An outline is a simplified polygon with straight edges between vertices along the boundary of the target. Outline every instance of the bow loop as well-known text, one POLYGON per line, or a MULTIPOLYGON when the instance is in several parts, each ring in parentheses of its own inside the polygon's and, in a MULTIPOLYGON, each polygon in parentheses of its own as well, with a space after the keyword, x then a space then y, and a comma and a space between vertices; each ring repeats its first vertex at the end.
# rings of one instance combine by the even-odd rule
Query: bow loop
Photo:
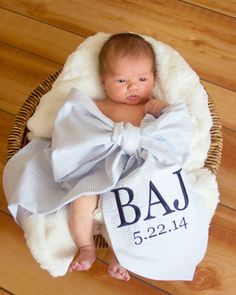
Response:
POLYGON ((112 139, 113 142, 121 147, 127 154, 131 155, 135 153, 138 149, 140 145, 140 128, 133 125, 129 123, 120 122, 115 124, 112 139))

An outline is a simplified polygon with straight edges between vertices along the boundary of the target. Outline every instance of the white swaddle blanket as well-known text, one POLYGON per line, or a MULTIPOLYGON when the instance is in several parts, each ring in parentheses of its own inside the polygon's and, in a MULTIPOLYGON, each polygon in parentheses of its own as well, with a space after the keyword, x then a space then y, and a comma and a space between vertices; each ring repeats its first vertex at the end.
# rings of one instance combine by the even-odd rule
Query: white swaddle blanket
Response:
MULTIPOLYGON (((49 168, 46 172, 52 175, 45 178, 46 173, 39 176, 46 181, 56 176, 60 183, 58 191, 62 189, 69 194, 59 195, 60 201, 48 197, 45 202, 45 187, 41 186, 39 181, 35 188, 42 190, 41 197, 35 203, 35 194, 31 194, 32 198, 27 195, 37 181, 35 177, 31 177, 27 190, 21 191, 21 186, 14 188, 8 184, 6 168, 4 175, 4 186, 10 201, 9 207, 13 214, 24 230, 27 243, 33 255, 43 268, 47 270, 54 276, 60 276, 66 274, 69 263, 78 249, 71 238, 67 222, 67 208, 65 204, 69 203, 80 191, 73 178, 69 181, 58 165, 59 174, 53 175, 49 168), (56 213, 48 214, 38 214, 32 215, 27 211, 21 208, 17 211, 18 205, 22 202, 23 207, 32 212, 53 212, 56 208, 60 208, 56 213), (21 199, 14 191, 21 192, 21 199)), ((211 120, 209 111, 207 107, 207 94, 199 82, 199 78, 178 53, 168 46, 149 37, 143 36, 153 45, 158 61, 158 80, 154 94, 166 100, 171 104, 182 100, 186 102, 190 115, 193 132, 193 138, 189 157, 184 167, 192 186, 194 186, 198 193, 199 204, 195 208, 201 205, 202 200, 207 214, 205 222, 209 223, 213 214, 218 201, 218 192, 215 177, 206 169, 202 168, 209 149, 211 120)), ((83 90, 87 95, 84 101, 104 96, 99 83, 97 65, 97 55, 103 43, 110 35, 100 33, 87 39, 68 59, 60 75, 53 85, 52 90, 43 97, 34 115, 29 122, 28 126, 31 131, 31 137, 43 137, 45 140, 34 140, 27 148, 27 154, 24 150, 19 152, 20 157, 27 159, 34 158, 35 151, 38 151, 37 155, 44 156, 44 165, 50 157, 59 154, 51 153, 50 140, 57 112, 59 108, 63 103, 71 87, 76 87, 83 90)), ((172 228, 168 227, 170 234, 166 235, 167 240, 173 238, 174 228, 181 235, 192 231, 184 214, 167 222, 160 218, 155 224, 160 230, 163 225, 167 229, 167 224, 172 224, 172 228)), ((182 277, 179 273, 179 279, 190 279, 195 265, 205 251, 204 243, 200 243, 202 247, 198 258, 182 271, 182 277)), ((135 268, 142 275, 146 275, 134 267, 127 265, 126 260, 119 249, 111 230, 109 234, 120 259, 127 268, 135 272, 135 268)), ((117 172, 111 178, 105 178, 107 182, 98 188, 94 185, 95 191, 102 192, 104 187, 112 187, 120 176, 117 172)), ((178 279, 175 272, 171 274, 163 272, 163 278, 158 269, 155 274, 147 273, 146 276, 164 279, 178 279)), ((118 125, 113 138, 118 145, 123 141, 118 135, 122 130, 129 135, 129 126, 118 125)), ((131 232, 134 242, 144 241, 147 236, 136 229, 131 232)), ((78 92, 74 90, 70 93, 67 103, 77 96, 78 92)), ((115 161, 114 164, 118 163, 117 168, 118 172, 122 170, 124 159, 120 161, 115 161)), ((128 153, 133 150, 134 145, 128 143, 125 148, 128 153)), ((98 109, 94 108, 94 103, 89 102, 87 106, 97 113, 98 109)), ((152 231, 154 225, 146 223, 146 230, 152 231)), ((13 169, 17 179, 17 164, 13 169)), ((77 129, 84 130, 88 128, 80 125, 77 129)), ((109 221, 109 215, 105 214, 105 220, 109 221)), ((99 229, 105 235, 104 226, 99 229)), ((136 148, 141 141, 140 136, 140 141, 136 140, 136 148)), ((203 235, 201 241, 208 240, 203 235)), ((28 168, 35 169, 29 163, 28 168)), ((151 205, 152 211, 157 205, 151 205)), ((85 164, 83 173, 88 168, 85 164)), ((54 190, 55 183, 50 185, 54 190)), ((154 148, 151 152, 156 156, 154 148)), ((143 260, 146 254, 143 250, 143 260)), ((126 178, 129 173, 122 175, 126 178)), ((172 105, 174 109, 179 105, 172 105)), ((191 199, 194 204, 195 197, 191 199)), ((151 148, 151 144, 145 145, 151 148)), ((152 235, 158 235, 154 231, 152 235)), ((180 160, 174 159, 175 163, 180 160)), ((127 154, 121 157, 126 158, 127 154)), ((194 240, 197 246, 197 239, 194 240)), ((108 197, 106 193, 104 199, 108 197)), ((150 202, 145 205, 150 206, 150 202)))

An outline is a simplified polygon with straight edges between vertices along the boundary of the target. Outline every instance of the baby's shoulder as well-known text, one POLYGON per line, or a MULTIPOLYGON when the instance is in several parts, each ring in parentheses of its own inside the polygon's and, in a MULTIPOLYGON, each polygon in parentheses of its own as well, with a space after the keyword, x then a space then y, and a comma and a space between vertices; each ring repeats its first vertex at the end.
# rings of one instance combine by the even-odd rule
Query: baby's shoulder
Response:
POLYGON ((103 99, 94 99, 93 102, 98 106, 103 106, 105 104, 105 100, 103 99))

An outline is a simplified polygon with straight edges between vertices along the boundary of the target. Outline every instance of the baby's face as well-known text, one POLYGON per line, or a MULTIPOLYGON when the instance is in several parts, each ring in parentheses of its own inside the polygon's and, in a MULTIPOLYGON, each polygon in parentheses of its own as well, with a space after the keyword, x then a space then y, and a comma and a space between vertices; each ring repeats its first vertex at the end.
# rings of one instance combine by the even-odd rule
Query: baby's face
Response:
POLYGON ((152 94, 154 83, 153 63, 151 58, 145 57, 135 58, 125 57, 113 58, 109 57, 108 64, 109 71, 101 77, 104 89, 106 93, 107 98, 113 101, 117 102, 131 105, 135 105, 146 102, 152 94))

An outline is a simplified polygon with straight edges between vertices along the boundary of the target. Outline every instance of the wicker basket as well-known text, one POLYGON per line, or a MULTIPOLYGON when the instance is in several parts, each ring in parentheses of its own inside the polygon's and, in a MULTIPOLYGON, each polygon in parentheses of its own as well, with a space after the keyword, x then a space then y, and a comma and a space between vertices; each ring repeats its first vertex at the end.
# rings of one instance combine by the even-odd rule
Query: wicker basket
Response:
MULTIPOLYGON (((19 150, 27 143, 27 122, 34 112, 36 108, 39 103, 41 96, 48 92, 51 88, 53 83, 61 72, 57 71, 51 75, 34 89, 22 106, 15 119, 9 134, 8 140, 7 157, 7 161, 19 150)), ((211 143, 207 158, 204 167, 208 168, 212 173, 217 174, 221 159, 222 149, 223 144, 222 137, 222 128, 220 120, 211 98, 210 97, 208 103, 211 114, 213 121, 213 125, 211 129, 211 143)), ((103 240, 101 236, 96 236, 95 240, 97 247, 107 247, 107 243, 103 240)))

